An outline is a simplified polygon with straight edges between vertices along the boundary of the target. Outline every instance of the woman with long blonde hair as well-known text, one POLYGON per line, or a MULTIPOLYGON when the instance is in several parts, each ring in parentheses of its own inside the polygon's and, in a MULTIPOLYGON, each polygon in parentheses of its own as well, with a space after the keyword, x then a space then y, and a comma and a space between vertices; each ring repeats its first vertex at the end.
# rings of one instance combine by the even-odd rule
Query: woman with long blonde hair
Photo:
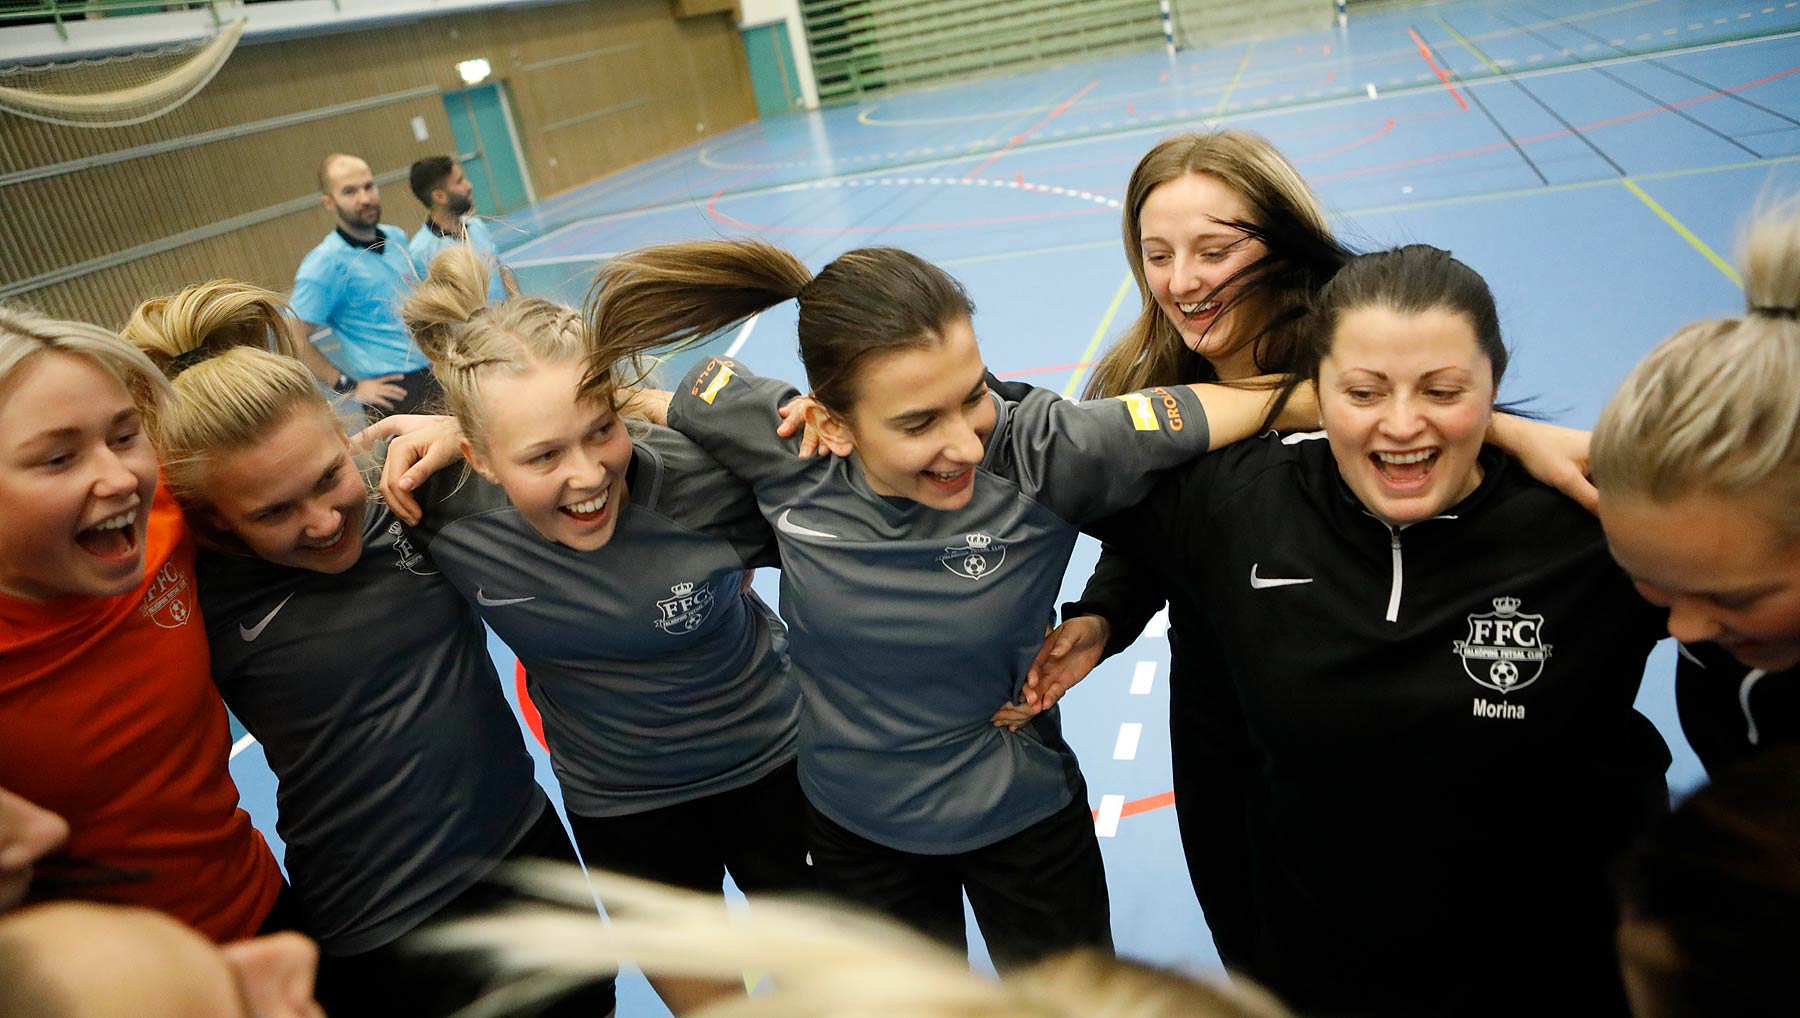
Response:
MULTIPOLYGON (((481 979, 403 950, 403 937, 427 920, 485 911, 507 900, 486 878, 502 859, 575 860, 574 848, 534 774, 518 725, 501 692, 480 620, 370 490, 339 418, 293 350, 279 297, 250 284, 220 279, 143 303, 124 331, 169 377, 172 394, 153 414, 150 426, 167 465, 168 487, 203 542, 197 570, 215 685, 261 746, 277 779, 278 828, 306 930, 322 947, 318 994, 330 1015, 447 1015, 482 994, 481 979)), ((602 982, 557 1013, 599 1017, 612 1009, 612 986, 602 982)))

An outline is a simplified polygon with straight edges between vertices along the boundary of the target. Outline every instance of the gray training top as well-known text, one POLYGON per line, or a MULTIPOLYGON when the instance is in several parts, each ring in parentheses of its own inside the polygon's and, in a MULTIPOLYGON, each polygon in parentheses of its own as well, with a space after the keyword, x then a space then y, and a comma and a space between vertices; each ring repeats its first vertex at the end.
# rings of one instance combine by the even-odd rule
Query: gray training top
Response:
POLYGON ((277 779, 278 831, 286 843, 286 866, 310 932, 328 955, 358 954, 385 945, 412 929, 486 874, 540 817, 549 800, 537 785, 518 722, 503 695, 478 618, 406 536, 384 504, 371 500, 364 525, 362 558, 344 574, 326 574, 203 550, 197 561, 199 592, 209 639, 214 680, 228 706, 261 743, 277 779))
POLYGON ((567 806, 578 815, 603 818, 649 811, 750 785, 795 757, 798 691, 789 675, 786 635, 777 617, 743 585, 746 569, 777 563, 774 542, 748 490, 690 442, 667 429, 653 427, 633 442, 628 499, 608 544, 586 553, 543 539, 496 486, 463 471, 443 470, 420 493, 425 516, 417 530, 428 552, 523 663, 567 806))
POLYGON ((793 644, 794 671, 804 693, 800 761, 801 785, 815 808, 860 836, 908 853, 951 854, 989 845, 1052 815, 1068 804, 1079 781, 1079 765, 1062 737, 1054 708, 1015 733, 991 724, 992 712, 1016 696, 1045 632, 1079 526, 1140 501, 1152 485, 1152 473, 1206 451, 1209 431, 1197 396, 1186 386, 1076 404, 1040 389, 1015 404, 991 393, 998 416, 966 508, 945 512, 872 492, 856 459, 797 459, 796 440, 776 436, 777 408, 797 393, 787 382, 757 377, 735 361, 716 359, 698 365, 676 390, 668 419, 733 473, 752 482, 763 514, 776 525, 783 564, 781 604, 793 644))

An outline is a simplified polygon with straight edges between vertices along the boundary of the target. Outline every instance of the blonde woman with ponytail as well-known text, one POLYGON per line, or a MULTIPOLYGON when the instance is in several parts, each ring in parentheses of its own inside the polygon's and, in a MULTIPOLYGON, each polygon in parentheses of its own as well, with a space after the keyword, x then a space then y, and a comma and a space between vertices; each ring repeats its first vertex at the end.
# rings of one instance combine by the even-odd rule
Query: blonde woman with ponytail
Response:
MULTIPOLYGON (((748 489, 688 440, 665 428, 624 418, 615 376, 600 372, 583 393, 589 344, 578 312, 532 296, 488 304, 488 265, 467 247, 439 253, 402 312, 446 391, 474 477, 444 470, 417 493, 424 515, 414 529, 419 543, 523 663, 576 839, 587 865, 633 873, 720 897, 726 873, 750 897, 812 888, 794 761, 799 697, 789 673, 786 632, 772 611, 747 588, 748 569, 779 564, 772 535, 748 489)), ((652 983, 672 1011, 682 1015, 708 1001, 744 995, 741 980, 688 979, 679 973, 651 973, 652 983)))
POLYGON ((1604 410, 1594 437, 1594 467, 1602 519, 1613 554, 1649 600, 1669 608, 1669 633, 1683 644, 1675 683, 1683 731, 1709 772, 1742 757, 1800 740, 1800 195, 1766 207, 1749 228, 1741 260, 1747 311, 1739 316, 1694 322, 1667 339, 1634 368, 1604 410))
MULTIPOLYGON (((369 489, 337 414, 292 348, 278 296, 248 284, 221 279, 140 305, 124 332, 169 376, 173 393, 151 416, 154 436, 165 458, 169 488, 203 543, 196 570, 216 687, 261 745, 277 778, 278 825, 304 928, 322 947, 317 995, 333 1018, 360 1015, 449 1015, 485 991, 481 977, 404 951, 402 938, 422 922, 492 909, 508 897, 485 879, 502 859, 535 858, 574 861, 574 849, 534 775, 518 726, 501 692, 479 620, 369 489)), ((603 982, 554 1013, 595 1017, 612 1010, 612 986, 603 982)))
POLYGON ((117 335, 90 324, 57 320, 16 308, 0 307, 0 743, 0 786, 65 818, 71 834, 60 850, 37 862, 34 896, 87 897, 147 907, 170 914, 216 940, 239 939, 288 924, 277 863, 243 810, 227 769, 230 738, 226 713, 207 677, 207 646, 195 593, 193 540, 165 484, 143 422, 171 395, 153 363, 117 335))

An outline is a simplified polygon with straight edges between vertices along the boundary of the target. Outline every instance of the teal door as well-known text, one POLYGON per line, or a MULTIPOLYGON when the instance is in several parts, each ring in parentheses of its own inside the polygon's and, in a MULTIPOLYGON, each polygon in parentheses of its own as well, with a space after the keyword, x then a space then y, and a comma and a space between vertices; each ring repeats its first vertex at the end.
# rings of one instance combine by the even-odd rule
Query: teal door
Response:
POLYGON ((466 90, 445 93, 443 98, 458 152, 469 156, 464 163, 464 171, 472 183, 477 213, 488 215, 502 214, 530 204, 533 199, 517 134, 501 82, 489 82, 466 90))
POLYGON ((754 93, 760 118, 773 117, 803 107, 803 99, 785 22, 776 22, 745 29, 743 35, 754 93))

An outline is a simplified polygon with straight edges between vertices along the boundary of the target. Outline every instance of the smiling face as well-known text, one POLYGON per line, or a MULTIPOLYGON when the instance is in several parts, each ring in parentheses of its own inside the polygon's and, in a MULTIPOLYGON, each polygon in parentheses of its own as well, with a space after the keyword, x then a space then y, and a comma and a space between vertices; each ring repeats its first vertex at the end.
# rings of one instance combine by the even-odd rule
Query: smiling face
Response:
POLYGON ((1472 492, 1482 479, 1477 457, 1491 417, 1495 390, 1491 362, 1481 350, 1468 317, 1439 308, 1411 315, 1372 305, 1348 311, 1340 316, 1329 353, 1322 359, 1318 387, 1321 415, 1339 471, 1365 508, 1390 526, 1404 526, 1438 515, 1472 492))
POLYGON ((929 344, 870 357, 858 370, 855 404, 845 419, 827 425, 827 437, 840 432, 845 452, 853 448, 872 490, 881 495, 904 497, 938 510, 959 510, 971 501, 977 468, 996 423, 996 413, 985 382, 985 370, 972 325, 966 318, 957 318, 943 328, 941 338, 929 344))
POLYGON ((503 488, 520 513, 542 537, 580 551, 595 551, 609 542, 628 499, 626 476, 633 449, 624 423, 603 403, 575 398, 586 368, 580 360, 540 366, 516 375, 491 374, 480 382, 482 449, 464 443, 465 455, 480 475, 503 488))
POLYGON ((368 495, 342 429, 330 415, 310 407, 296 407, 258 444, 214 455, 200 494, 210 506, 208 522, 236 537, 257 556, 279 565, 331 574, 345 572, 360 559, 368 495))
POLYGON ((27 357, 0 385, 0 520, 0 594, 36 601, 65 595, 112 596, 128 592, 142 580, 149 509, 158 479, 157 461, 131 397, 113 374, 86 356, 47 351, 27 357))
POLYGON ((1244 321, 1241 307, 1221 312, 1247 280, 1247 275, 1226 283, 1266 254, 1263 243, 1219 221, 1253 222, 1250 206, 1241 195, 1214 177, 1191 172, 1153 188, 1139 211, 1142 268, 1156 303, 1188 348, 1208 360, 1222 379, 1233 380, 1257 374, 1252 347, 1254 328, 1244 321))
POLYGON ((1598 512, 1612 553, 1646 599, 1669 610, 1669 634, 1684 643, 1715 642, 1748 667, 1780 671, 1800 664, 1800 541, 1771 523, 1769 508, 1746 498, 1729 499, 1698 493, 1659 503, 1647 497, 1607 495, 1603 491, 1598 512))

